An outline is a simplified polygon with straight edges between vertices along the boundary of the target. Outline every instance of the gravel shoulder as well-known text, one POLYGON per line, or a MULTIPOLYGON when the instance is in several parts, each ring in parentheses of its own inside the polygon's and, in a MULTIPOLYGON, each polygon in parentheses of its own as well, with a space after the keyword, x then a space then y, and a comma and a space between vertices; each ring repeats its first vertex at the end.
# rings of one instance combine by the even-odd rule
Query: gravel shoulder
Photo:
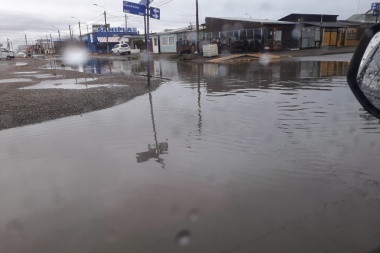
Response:
POLYGON ((0 60, 0 130, 15 127, 27 125, 74 115, 77 115, 110 107, 126 102, 136 97, 144 94, 157 88, 163 81, 152 78, 150 87, 147 86, 147 81, 146 77, 136 76, 101 76, 73 71, 60 69, 42 69, 41 67, 49 63, 47 60, 34 58, 17 58, 10 61, 0 60), (101 87, 82 89, 21 89, 29 86, 34 85, 46 80, 86 78, 92 79, 99 78, 95 81, 88 81, 87 88, 94 84, 117 84, 117 86, 109 87, 101 87), (40 77, 44 74, 44 78, 40 77))

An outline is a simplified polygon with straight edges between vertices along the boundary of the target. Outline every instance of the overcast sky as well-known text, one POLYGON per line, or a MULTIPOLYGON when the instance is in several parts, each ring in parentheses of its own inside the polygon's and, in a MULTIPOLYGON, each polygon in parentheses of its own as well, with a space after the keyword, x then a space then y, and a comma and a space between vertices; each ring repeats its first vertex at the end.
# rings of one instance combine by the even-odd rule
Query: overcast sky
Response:
MULTIPOLYGON (((61 33, 61 37, 69 37, 69 24, 74 30, 74 37, 79 35, 78 21, 80 20, 82 33, 87 33, 87 26, 91 32, 91 24, 104 24, 104 17, 103 13, 105 7, 107 14, 107 22, 113 27, 125 27, 125 22, 122 0, 19 0, 3 2, 0 9, 0 44, 6 45, 7 37, 14 45, 25 44, 25 34, 29 43, 41 37, 45 38, 51 34, 54 38, 58 37, 58 28, 61 33), (104 7, 93 6, 94 3, 104 7)), ((248 18, 277 20, 291 13, 324 14, 330 14, 339 15, 338 19, 344 20, 354 14, 363 13, 370 9, 372 1, 368 0, 270 0, 257 0, 253 1, 241 0, 199 0, 200 23, 204 23, 205 17, 243 17, 248 18)), ((151 20, 150 31, 159 32, 167 28, 177 28, 195 24, 195 0, 154 0, 151 6, 161 8, 161 20, 151 20)), ((143 22, 143 17, 128 14, 128 27, 136 27, 142 34, 144 29, 143 22)), ((140 0, 132 1, 138 4, 140 0)))

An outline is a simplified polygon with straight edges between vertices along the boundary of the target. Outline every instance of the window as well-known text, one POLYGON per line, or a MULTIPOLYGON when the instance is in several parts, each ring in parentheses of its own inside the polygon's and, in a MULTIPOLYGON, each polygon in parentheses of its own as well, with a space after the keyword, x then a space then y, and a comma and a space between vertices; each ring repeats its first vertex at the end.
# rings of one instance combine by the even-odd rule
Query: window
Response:
POLYGON ((157 38, 154 38, 154 46, 157 46, 158 42, 157 38))
POLYGON ((169 36, 169 45, 174 45, 174 36, 169 36))
POLYGON ((355 30, 353 29, 347 29, 347 37, 345 37, 349 40, 351 40, 355 39, 355 30))
POLYGON ((164 37, 162 37, 161 42, 162 46, 167 46, 168 44, 168 37, 166 36, 164 37))
POLYGON ((274 41, 277 42, 281 42, 282 40, 282 31, 280 30, 275 30, 274 33, 274 41))

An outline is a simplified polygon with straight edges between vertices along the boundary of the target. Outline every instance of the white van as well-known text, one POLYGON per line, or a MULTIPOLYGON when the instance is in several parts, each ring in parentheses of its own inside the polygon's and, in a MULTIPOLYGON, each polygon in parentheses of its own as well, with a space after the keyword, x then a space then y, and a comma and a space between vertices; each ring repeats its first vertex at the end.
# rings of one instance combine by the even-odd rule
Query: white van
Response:
POLYGON ((15 58, 15 56, 14 52, 10 51, 9 51, 5 48, 0 48, 0 59, 12 60, 10 59, 15 58))

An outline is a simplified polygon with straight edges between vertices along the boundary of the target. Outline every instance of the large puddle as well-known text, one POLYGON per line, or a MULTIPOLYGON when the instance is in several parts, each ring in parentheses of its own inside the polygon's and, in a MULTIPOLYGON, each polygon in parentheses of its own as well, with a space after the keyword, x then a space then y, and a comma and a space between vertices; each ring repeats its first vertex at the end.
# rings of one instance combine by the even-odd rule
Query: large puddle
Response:
POLYGON ((180 252, 366 252, 380 245, 380 200, 380 172, 378 168, 380 148, 380 122, 363 111, 347 86, 345 75, 349 63, 342 61, 293 61, 271 63, 264 67, 257 63, 228 65, 163 62, 152 62, 153 75, 172 79, 155 91, 118 106, 104 110, 29 126, 0 131, 0 202, 0 252, 46 252, 56 250, 75 252, 180 252))
POLYGON ((0 84, 3 83, 19 83, 30 82, 33 80, 26 78, 12 78, 8 79, 0 79, 0 84))
POLYGON ((97 80, 97 78, 77 78, 75 79, 64 79, 48 80, 42 81, 39 83, 35 85, 21 88, 19 89, 82 89, 99 88, 104 87, 108 88, 125 86, 126 85, 110 84, 87 84, 87 82, 97 80))

